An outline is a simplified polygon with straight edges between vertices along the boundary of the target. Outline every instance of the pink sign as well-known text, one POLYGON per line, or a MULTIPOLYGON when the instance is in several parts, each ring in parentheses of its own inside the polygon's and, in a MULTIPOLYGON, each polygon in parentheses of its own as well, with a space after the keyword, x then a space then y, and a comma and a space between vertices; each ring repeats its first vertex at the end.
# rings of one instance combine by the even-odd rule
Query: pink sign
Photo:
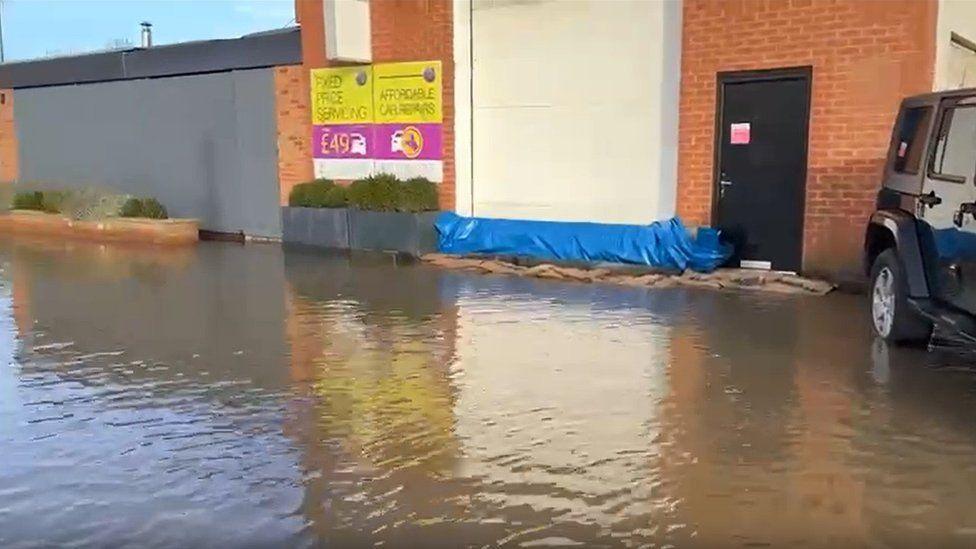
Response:
POLYGON ((373 159, 374 147, 374 129, 372 124, 343 124, 339 125, 313 125, 313 157, 321 159, 373 159))
POLYGON ((375 147, 374 152, 374 158, 384 160, 439 160, 443 158, 442 141, 442 123, 391 123, 391 124, 374 124, 375 147))
POLYGON ((730 129, 730 143, 734 145, 737 144, 749 144, 751 140, 751 123, 732 123, 730 129))

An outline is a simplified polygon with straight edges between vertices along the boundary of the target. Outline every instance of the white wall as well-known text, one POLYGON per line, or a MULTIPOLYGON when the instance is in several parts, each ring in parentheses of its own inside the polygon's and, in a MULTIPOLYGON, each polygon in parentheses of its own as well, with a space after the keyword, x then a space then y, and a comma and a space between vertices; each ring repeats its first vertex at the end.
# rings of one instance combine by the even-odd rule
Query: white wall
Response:
POLYGON ((365 0, 323 0, 324 25, 326 41, 326 52, 328 59, 351 62, 367 63, 372 61, 371 46, 371 29, 369 9, 369 3, 365 0))
POLYGON ((976 44, 976 0, 940 0, 938 13, 936 59, 934 89, 941 90, 969 87, 976 87, 976 52, 952 43, 951 36, 953 32, 976 44))
POLYGON ((680 71, 680 2, 657 0, 474 0, 455 0, 457 204, 459 213, 490 217, 629 223, 645 223, 672 216, 675 209, 678 92, 680 71))

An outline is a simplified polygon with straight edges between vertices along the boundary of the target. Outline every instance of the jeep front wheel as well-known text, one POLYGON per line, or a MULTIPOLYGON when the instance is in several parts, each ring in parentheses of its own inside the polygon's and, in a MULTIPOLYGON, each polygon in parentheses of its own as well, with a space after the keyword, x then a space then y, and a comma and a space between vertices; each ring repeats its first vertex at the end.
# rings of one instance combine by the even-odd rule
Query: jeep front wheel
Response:
POLYGON ((871 290, 871 311, 872 325, 876 334, 891 343, 917 343, 926 341, 932 333, 932 325, 913 311, 908 303, 907 286, 901 265, 894 249, 887 249, 877 257, 872 267, 871 290))

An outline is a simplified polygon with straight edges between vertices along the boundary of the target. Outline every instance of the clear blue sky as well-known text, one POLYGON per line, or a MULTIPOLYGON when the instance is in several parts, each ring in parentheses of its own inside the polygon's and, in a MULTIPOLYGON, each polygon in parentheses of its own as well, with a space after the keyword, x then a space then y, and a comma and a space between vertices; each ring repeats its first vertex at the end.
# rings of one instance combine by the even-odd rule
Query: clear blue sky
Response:
POLYGON ((147 20, 153 23, 154 43, 159 44, 214 38, 230 38, 253 32, 278 28, 294 23, 294 0, 0 0, 2 7, 3 38, 7 61, 28 59, 47 55, 70 54, 103 49, 119 40, 127 39, 134 45, 139 45, 139 22, 147 20))

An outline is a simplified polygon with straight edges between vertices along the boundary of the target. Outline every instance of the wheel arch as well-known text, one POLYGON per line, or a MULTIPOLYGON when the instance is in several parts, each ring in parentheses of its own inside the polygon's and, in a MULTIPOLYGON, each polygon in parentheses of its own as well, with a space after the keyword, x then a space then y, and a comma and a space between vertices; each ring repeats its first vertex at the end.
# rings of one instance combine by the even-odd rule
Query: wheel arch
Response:
POLYGON ((899 210, 877 210, 871 217, 866 231, 864 255, 865 261, 865 272, 869 274, 875 260, 885 249, 894 248, 903 268, 910 297, 927 298, 930 294, 917 233, 915 219, 909 213, 899 210))

